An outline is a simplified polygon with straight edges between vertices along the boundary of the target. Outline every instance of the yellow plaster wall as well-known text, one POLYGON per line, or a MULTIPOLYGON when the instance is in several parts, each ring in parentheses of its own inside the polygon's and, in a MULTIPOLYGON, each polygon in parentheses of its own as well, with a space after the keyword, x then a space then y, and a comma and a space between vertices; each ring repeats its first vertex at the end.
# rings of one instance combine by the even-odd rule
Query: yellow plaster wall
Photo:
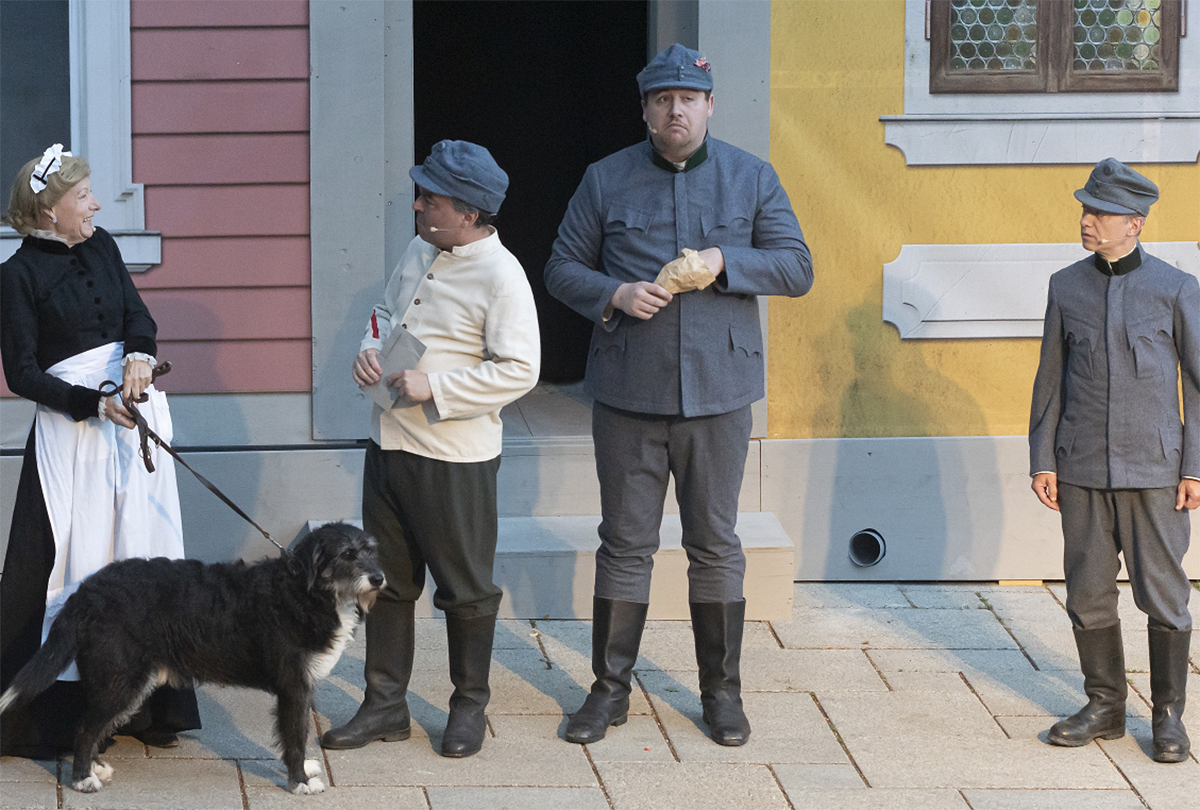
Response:
MULTIPOLYGON (((1059 243, 1077 240, 1079 207, 1071 192, 1084 185, 1090 166, 906 167, 902 152, 884 143, 884 126, 878 116, 903 113, 904 0, 776 0, 772 3, 771 158, 789 194, 814 256, 815 285, 803 299, 771 299, 769 370, 769 435, 773 438, 1002 435, 1025 434, 1038 350, 1037 339, 957 340, 901 340, 895 327, 882 321, 882 269, 906 244, 1059 243)), ((1200 238, 1200 164, 1150 164, 1135 167, 1159 184, 1162 195, 1143 231, 1144 241, 1194 241, 1200 238)))

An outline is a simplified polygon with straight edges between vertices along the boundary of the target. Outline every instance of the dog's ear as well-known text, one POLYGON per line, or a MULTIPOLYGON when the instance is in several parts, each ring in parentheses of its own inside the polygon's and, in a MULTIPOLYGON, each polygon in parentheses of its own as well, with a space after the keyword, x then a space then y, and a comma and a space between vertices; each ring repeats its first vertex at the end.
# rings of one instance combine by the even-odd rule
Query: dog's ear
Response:
POLYGON ((292 548, 292 559, 300 574, 304 577, 307 591, 312 591, 322 564, 321 558, 322 544, 315 542, 316 538, 310 533, 295 543, 292 548))
POLYGON ((303 565, 303 569, 306 579, 306 588, 310 593, 314 590, 318 576, 319 567, 316 560, 311 557, 306 559, 303 565))
POLYGON ((318 584, 329 580, 332 576, 331 568, 336 555, 336 548, 331 548, 329 543, 323 542, 312 543, 311 552, 308 556, 307 565, 305 570, 307 588, 311 592, 318 588, 318 584))

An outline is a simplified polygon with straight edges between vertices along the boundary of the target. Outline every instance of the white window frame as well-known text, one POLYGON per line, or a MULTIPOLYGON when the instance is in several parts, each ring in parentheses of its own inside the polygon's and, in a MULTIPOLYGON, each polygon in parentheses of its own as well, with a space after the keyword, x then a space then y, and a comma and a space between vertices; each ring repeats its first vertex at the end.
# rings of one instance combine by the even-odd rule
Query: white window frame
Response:
MULTIPOLYGON (((111 0, 104 2, 69 0, 71 112, 71 143, 67 149, 86 158, 91 168, 92 185, 103 207, 95 221, 112 233, 131 272, 142 272, 161 262, 161 234, 145 229, 144 187, 132 180, 131 61, 130 0, 111 0)), ((22 237, 8 226, 0 226, 0 261, 9 258, 19 245, 22 237)))
POLYGON ((885 142, 901 150, 908 165, 1001 165, 1054 163, 1093 164, 1110 155, 1128 163, 1195 162, 1200 155, 1200 36, 1187 36, 1188 0, 1181 0, 1183 19, 1179 52, 1179 90, 1175 92, 959 94, 930 94, 930 56, 926 30, 926 0, 905 0, 905 86, 903 115, 884 115, 885 142))

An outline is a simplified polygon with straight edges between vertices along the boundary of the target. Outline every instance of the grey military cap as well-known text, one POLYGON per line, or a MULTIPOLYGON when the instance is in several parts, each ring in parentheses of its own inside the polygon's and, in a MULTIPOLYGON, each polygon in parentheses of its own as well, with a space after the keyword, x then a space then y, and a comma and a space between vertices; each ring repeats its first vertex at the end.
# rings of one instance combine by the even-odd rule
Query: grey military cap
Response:
POLYGON ((1074 193, 1075 198, 1085 205, 1105 213, 1147 216, 1151 205, 1159 198, 1159 190, 1155 183, 1111 156, 1099 162, 1092 171, 1084 187, 1074 193))

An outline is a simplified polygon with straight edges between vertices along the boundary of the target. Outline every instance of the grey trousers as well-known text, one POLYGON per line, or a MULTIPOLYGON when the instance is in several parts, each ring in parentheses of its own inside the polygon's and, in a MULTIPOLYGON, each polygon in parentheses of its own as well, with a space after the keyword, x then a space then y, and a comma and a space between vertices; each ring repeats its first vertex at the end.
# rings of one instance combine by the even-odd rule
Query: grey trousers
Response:
POLYGON ((369 442, 363 468, 363 528, 376 538, 387 583, 379 598, 391 601, 416 601, 424 589, 426 565, 435 581, 434 605, 448 614, 465 619, 497 613, 503 592, 492 581, 498 529, 496 480, 500 457, 483 462, 455 463, 432 459, 399 450, 383 450, 374 442, 369 442))
POLYGON ((1058 496, 1064 536, 1064 566, 1067 590, 1066 609, 1075 628, 1087 630, 1111 626, 1118 621, 1118 591, 1116 580, 1120 565, 1118 554, 1123 555, 1135 604, 1148 616, 1148 627, 1176 630, 1190 630, 1192 621, 1187 607, 1191 586, 1181 564, 1189 545, 1190 518, 1187 510, 1175 511, 1176 487, 1127 490, 1102 490, 1085 488, 1058 482, 1058 496))
POLYGON ((593 408, 593 438, 602 505, 602 519, 599 530, 601 544, 596 557, 595 595, 602 598, 641 603, 648 603, 654 552, 659 548, 659 532, 670 473, 675 479, 675 493, 680 509, 683 545, 688 558, 689 597, 691 602, 740 602, 746 561, 735 528, 751 428, 750 406, 716 416, 690 418, 632 413, 596 403, 593 408))

